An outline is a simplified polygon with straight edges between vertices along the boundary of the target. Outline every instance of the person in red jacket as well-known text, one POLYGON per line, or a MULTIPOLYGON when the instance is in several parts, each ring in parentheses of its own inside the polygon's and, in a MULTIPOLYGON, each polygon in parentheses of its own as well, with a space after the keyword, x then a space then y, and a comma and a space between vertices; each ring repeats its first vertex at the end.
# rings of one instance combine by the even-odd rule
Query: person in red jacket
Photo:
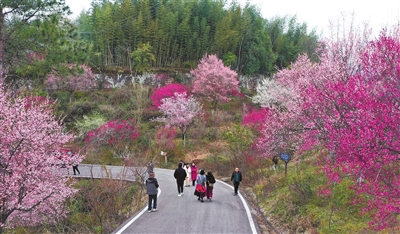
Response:
POLYGON ((195 184, 197 177, 198 171, 198 167, 194 164, 196 163, 192 162, 191 167, 191 174, 192 186, 195 186, 195 184))

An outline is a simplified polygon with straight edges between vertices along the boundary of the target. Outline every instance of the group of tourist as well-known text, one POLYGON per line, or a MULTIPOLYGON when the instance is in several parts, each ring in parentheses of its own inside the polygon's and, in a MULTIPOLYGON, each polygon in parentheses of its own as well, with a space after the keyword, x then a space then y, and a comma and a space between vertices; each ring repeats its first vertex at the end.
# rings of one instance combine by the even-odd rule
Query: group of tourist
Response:
MULTIPOLYGON (((196 186, 193 194, 197 196, 199 201, 204 202, 204 197, 211 201, 213 194, 213 189, 216 182, 215 178, 212 172, 208 170, 207 175, 203 169, 198 169, 197 165, 193 162, 190 164, 183 162, 185 161, 180 160, 178 167, 174 172, 174 177, 177 183, 178 197, 182 196, 184 193, 184 187, 196 186)), ((147 170, 149 177, 146 181, 146 187, 148 196, 149 194, 148 205, 148 212, 157 211, 157 188, 159 187, 157 179, 155 178, 154 169, 154 165, 151 160, 147 166, 147 170)), ((231 179, 234 185, 234 194, 237 195, 239 186, 242 180, 242 174, 237 167, 232 174, 231 179)))
POLYGON ((185 163, 181 160, 178 165, 178 168, 174 171, 174 176, 177 182, 178 196, 182 196, 184 193, 184 187, 196 186, 195 189, 195 194, 201 202, 204 202, 203 198, 206 196, 210 201, 212 197, 213 193, 212 192, 214 183, 216 182, 214 177, 211 171, 208 172, 206 177, 204 169, 199 170, 193 161, 191 164, 185 163))
POLYGON ((194 194, 196 195, 201 202, 204 202, 203 198, 206 196, 210 201, 211 201, 213 194, 213 188, 216 181, 214 176, 210 170, 205 176, 205 172, 202 168, 199 173, 196 177, 196 186, 194 194))

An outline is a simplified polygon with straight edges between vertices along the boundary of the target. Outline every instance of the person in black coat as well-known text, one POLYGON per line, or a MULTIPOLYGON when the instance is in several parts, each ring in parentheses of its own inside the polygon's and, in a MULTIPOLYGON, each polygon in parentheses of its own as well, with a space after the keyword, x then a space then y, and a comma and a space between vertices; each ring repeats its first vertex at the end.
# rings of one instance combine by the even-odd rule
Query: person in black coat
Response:
POLYGON ((232 174, 231 178, 231 182, 232 180, 234 184, 234 190, 236 196, 238 193, 238 191, 239 185, 242 180, 242 175, 240 171, 239 172, 239 168, 235 168, 235 170, 232 174))
MULTIPOLYGON (((80 176, 80 172, 78 168, 78 164, 76 162, 72 165, 73 171, 73 175, 77 175, 76 174, 77 171, 80 176)), ((70 155, 70 157, 75 159, 75 156, 72 151, 70 151, 66 154, 68 154, 69 157, 70 155)))
POLYGON ((149 172, 149 177, 146 181, 146 188, 148 196, 148 212, 154 211, 153 212, 157 211, 157 197, 158 189, 159 185, 157 180, 155 177, 155 173, 151 172, 150 174, 149 172))
POLYGON ((216 181, 214 176, 211 171, 208 171, 207 175, 206 176, 206 183, 207 187, 206 194, 208 200, 209 198, 210 202, 213 195, 213 188, 216 181))
POLYGON ((178 196, 182 196, 183 192, 183 187, 184 181, 186 177, 186 171, 182 168, 183 164, 181 163, 179 163, 177 168, 174 173, 174 176, 177 182, 178 194, 178 196))

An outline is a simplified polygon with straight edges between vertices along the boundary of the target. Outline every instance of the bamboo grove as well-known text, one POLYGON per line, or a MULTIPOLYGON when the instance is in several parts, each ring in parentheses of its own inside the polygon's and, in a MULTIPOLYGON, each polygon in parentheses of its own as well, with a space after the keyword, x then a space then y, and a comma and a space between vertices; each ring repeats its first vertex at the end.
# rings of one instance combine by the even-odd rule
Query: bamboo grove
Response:
POLYGON ((129 68, 133 63, 131 53, 146 44, 154 56, 151 67, 155 69, 192 69, 205 54, 215 54, 227 64, 240 73, 249 75, 256 74, 270 75, 278 68, 286 67, 297 58, 298 54, 307 53, 311 56, 316 47, 318 39, 314 31, 308 32, 306 23, 297 23, 296 17, 278 16, 269 20, 263 18, 256 6, 248 4, 243 7, 234 1, 229 4, 222 0, 118 0, 114 1, 104 0, 100 1, 93 1, 91 9, 86 12, 82 12, 76 21, 81 38, 91 45, 91 66, 103 70, 112 67, 129 68))

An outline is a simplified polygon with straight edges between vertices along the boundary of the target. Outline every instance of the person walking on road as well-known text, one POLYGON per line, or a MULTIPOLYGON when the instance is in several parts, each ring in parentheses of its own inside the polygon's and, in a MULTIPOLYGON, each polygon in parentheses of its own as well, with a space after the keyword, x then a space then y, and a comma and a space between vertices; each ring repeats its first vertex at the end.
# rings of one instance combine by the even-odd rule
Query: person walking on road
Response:
POLYGON ((207 199, 211 200, 213 196, 213 189, 214 185, 216 182, 215 178, 211 171, 208 171, 207 175, 206 176, 206 185, 207 185, 206 189, 206 193, 207 199))
POLYGON ((157 211, 157 197, 158 189, 159 185, 157 179, 155 178, 155 174, 156 173, 153 172, 149 173, 149 177, 146 181, 146 188, 148 196, 148 212, 153 212, 157 211))
MULTIPOLYGON (((78 163, 76 162, 75 161, 72 166, 73 170, 73 175, 77 175, 76 174, 77 171, 80 176, 80 172, 78 168, 78 163)), ((72 151, 70 151, 66 154, 69 154, 67 155, 73 159, 74 162, 75 160, 76 158, 72 151)))
POLYGON ((174 173, 174 176, 177 182, 178 194, 178 196, 182 196, 183 194, 183 187, 184 181, 186 178, 186 173, 185 169, 182 168, 182 163, 179 163, 177 168, 174 173))
POLYGON ((152 161, 153 160, 150 160, 147 166, 147 173, 149 174, 154 172, 154 165, 152 161))
POLYGON ((242 174, 239 170, 239 168, 235 168, 234 172, 233 172, 231 177, 231 181, 233 181, 234 185, 234 190, 236 196, 238 194, 238 190, 240 183, 242 180, 242 174))
POLYGON ((192 185, 195 186, 196 178, 197 178, 198 168, 193 161, 190 168, 191 168, 191 175, 192 185))
POLYGON ((198 196, 198 200, 202 201, 200 202, 204 202, 204 200, 203 199, 206 194, 206 178, 205 173, 203 169, 201 169, 199 174, 196 179, 196 183, 195 194, 196 192, 198 196))
POLYGON ((190 187, 191 175, 191 169, 189 164, 186 164, 184 168, 186 172, 186 176, 184 186, 186 187, 190 187))

